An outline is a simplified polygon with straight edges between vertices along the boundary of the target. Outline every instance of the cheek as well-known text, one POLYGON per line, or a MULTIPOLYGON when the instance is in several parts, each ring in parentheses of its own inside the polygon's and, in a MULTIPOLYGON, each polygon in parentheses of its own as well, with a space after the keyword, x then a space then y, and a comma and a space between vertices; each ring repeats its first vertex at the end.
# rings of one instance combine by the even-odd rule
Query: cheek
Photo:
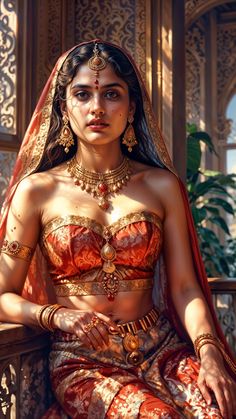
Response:
POLYGON ((75 98, 71 100, 68 106, 68 111, 72 114, 82 114, 84 109, 85 109, 85 108, 84 104, 77 102, 79 101, 75 98))
POLYGON ((120 121, 122 121, 127 120, 128 116, 127 117, 127 112, 123 111, 117 111, 117 109, 113 108, 115 109, 111 109, 111 115, 120 121))
POLYGON ((83 122, 87 114, 86 106, 82 106, 76 101, 71 101, 70 105, 67 108, 69 117, 72 123, 79 125, 83 122))
POLYGON ((67 108, 68 112, 69 119, 70 121, 70 125, 73 131, 76 133, 80 130, 83 125, 83 123, 85 119, 83 109, 77 104, 73 105, 75 106, 71 106, 67 108))
POLYGON ((117 114, 117 127, 118 125, 121 132, 122 134, 124 130, 125 130, 127 125, 128 117, 127 113, 125 113, 121 112, 117 114))
POLYGON ((118 115, 119 120, 124 124, 126 125, 128 118, 128 114, 125 112, 120 112, 118 115))

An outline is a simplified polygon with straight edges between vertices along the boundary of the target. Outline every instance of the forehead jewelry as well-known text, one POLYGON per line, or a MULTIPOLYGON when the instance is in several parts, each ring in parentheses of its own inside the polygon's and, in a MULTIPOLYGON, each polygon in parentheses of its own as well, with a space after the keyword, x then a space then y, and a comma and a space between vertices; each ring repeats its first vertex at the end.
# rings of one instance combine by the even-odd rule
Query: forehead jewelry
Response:
POLYGON ((89 59, 88 64, 88 66, 91 70, 95 71, 95 86, 97 90, 99 85, 99 79, 98 81, 99 75, 99 71, 105 68, 107 64, 106 60, 100 56, 100 53, 97 42, 96 41, 93 51, 93 56, 89 59))

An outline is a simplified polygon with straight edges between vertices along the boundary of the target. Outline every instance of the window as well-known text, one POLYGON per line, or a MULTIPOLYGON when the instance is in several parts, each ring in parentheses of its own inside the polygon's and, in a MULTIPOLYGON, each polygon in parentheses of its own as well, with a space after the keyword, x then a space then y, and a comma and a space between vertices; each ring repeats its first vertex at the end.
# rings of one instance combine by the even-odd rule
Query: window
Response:
POLYGON ((1 207, 5 191, 7 187, 17 154, 19 142, 17 140, 17 54, 17 29, 18 25, 17 12, 17 0, 0 0, 0 207, 1 207))
MULTIPOLYGON (((225 152, 225 169, 226 173, 236 173, 236 93, 231 98, 227 107, 226 112, 226 120, 228 124, 228 129, 226 142, 225 147, 226 147, 225 152)), ((236 222, 234 216, 228 218, 231 233, 233 237, 236 237, 236 222)), ((235 195, 235 199, 236 197, 236 191, 234 190, 229 191, 235 195)))
POLYGON ((16 0, 0 0, 0 140, 12 141, 12 135, 16 134, 17 125, 16 118, 16 96, 17 74, 16 70, 17 64, 16 50, 17 26, 16 0))

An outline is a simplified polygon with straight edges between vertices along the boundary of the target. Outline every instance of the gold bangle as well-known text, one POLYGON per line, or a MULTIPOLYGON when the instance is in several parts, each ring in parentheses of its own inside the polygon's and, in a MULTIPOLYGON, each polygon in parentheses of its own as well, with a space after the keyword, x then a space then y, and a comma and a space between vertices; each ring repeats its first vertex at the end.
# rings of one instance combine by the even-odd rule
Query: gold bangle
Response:
POLYGON ((62 308, 65 308, 65 306, 59 304, 55 304, 54 303, 53 308, 50 312, 48 316, 48 324, 51 331, 55 330, 54 329, 54 326, 52 325, 53 319, 54 316, 57 311, 62 308))
POLYGON ((50 325, 49 321, 50 315, 53 311, 54 309, 53 305, 50 305, 42 312, 41 317, 41 323, 42 323, 44 328, 51 331, 53 330, 50 326, 50 325))
POLYGON ((42 314, 45 309, 51 305, 49 304, 48 304, 41 306, 41 307, 36 313, 36 318, 40 327, 46 330, 47 330, 44 326, 41 319, 42 318, 42 314))
POLYGON ((41 319, 43 326, 49 330, 49 331, 53 331, 54 329, 54 327, 52 325, 52 323, 53 317, 57 310, 61 309, 59 308, 64 308, 64 306, 57 304, 53 304, 55 305, 51 305, 44 310, 42 314, 42 319, 41 319))
POLYGON ((216 337, 209 333, 205 333, 198 336, 193 343, 195 352, 199 360, 200 360, 200 348, 206 344, 212 344, 219 349, 225 361, 234 373, 235 375, 236 373, 236 365, 235 363, 226 352, 223 344, 218 337, 216 337))
POLYGON ((210 339, 215 340, 219 338, 217 338, 213 335, 210 333, 203 333, 199 335, 198 335, 196 339, 194 341, 194 345, 196 345, 197 346, 200 341, 204 339, 210 339))
POLYGON ((193 343, 195 352, 199 359, 199 350, 204 344, 211 343, 218 347, 220 345, 222 345, 218 338, 213 335, 210 333, 205 333, 201 334, 195 339, 193 343), (199 347, 200 345, 200 348, 199 347))
POLYGON ((200 350, 204 345, 209 344, 210 344, 218 348, 218 349, 221 353, 221 348, 218 342, 214 340, 210 339, 205 339, 200 342, 199 343, 196 350, 196 354, 199 359, 200 359, 200 350))
POLYGON ((45 330, 53 331, 54 330, 54 326, 53 328, 52 323, 53 317, 57 310, 61 309, 59 308, 64 308, 64 306, 58 304, 50 305, 52 304, 47 304, 43 306, 42 306, 38 312, 37 311, 36 317, 40 326, 45 330))

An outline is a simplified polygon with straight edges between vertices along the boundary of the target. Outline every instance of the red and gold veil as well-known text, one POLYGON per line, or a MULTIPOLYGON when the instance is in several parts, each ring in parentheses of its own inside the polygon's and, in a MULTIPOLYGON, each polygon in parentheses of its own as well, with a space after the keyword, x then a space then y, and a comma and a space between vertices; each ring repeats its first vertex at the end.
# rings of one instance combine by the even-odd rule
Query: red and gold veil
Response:
MULTIPOLYGON (((58 73, 67 57, 76 47, 95 42, 94 40, 76 46, 62 55, 57 62, 45 86, 32 117, 31 121, 24 137, 17 159, 11 180, 2 209, 0 224, 0 245, 4 238, 8 213, 12 198, 19 183, 22 179, 37 171, 43 156, 47 137, 49 131, 53 101, 57 82, 58 73)), ((165 144, 154 115, 149 97, 139 72, 133 60, 128 53, 121 48, 108 42, 96 40, 98 43, 102 43, 116 48, 122 52, 128 59, 131 63, 136 73, 142 94, 143 106, 149 134, 149 138, 142 152, 151 157, 156 161, 156 165, 172 172, 177 176, 182 194, 186 212, 186 217, 188 224, 193 261, 197 278, 210 309, 217 333, 223 343, 228 354, 232 357, 222 331, 217 320, 205 271, 200 253, 196 234, 185 188, 175 171, 167 151, 165 144)), ((38 245, 31 263, 23 291, 23 296, 32 301, 43 304, 48 300, 46 285, 47 272, 46 265, 42 254, 38 245)), ((164 260, 161 255, 156 268, 156 282, 154 290, 154 299, 158 305, 167 310, 179 334, 185 336, 184 330, 175 310, 168 291, 168 283, 165 271, 164 260)))

